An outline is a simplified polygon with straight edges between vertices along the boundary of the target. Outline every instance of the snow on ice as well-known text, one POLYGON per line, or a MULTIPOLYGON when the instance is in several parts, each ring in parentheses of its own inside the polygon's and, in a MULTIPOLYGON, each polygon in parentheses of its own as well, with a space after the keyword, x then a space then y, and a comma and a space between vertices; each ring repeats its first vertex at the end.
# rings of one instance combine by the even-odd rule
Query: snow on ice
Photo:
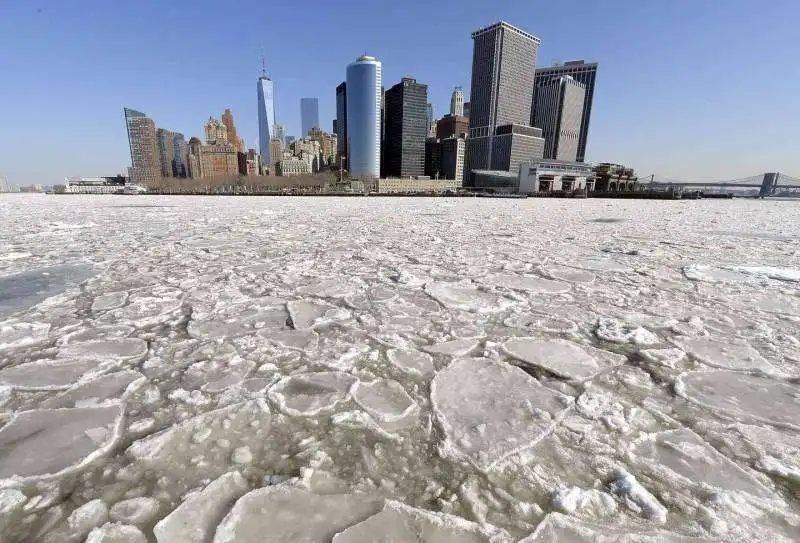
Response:
POLYGON ((800 333, 800 207, 794 202, 744 200, 650 201, 616 200, 361 198, 197 198, 87 196, 76 199, 12 193, 0 196, 0 538, 4 543, 303 542, 420 541, 427 542, 661 541, 800 541, 800 333))

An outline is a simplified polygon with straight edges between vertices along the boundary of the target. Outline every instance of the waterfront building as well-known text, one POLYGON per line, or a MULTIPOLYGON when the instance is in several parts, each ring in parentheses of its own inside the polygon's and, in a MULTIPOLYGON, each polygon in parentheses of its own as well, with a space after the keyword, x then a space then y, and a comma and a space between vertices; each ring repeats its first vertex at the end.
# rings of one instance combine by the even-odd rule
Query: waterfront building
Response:
POLYGON ((510 124, 496 127, 492 146, 491 169, 515 172, 522 163, 541 160, 544 154, 545 142, 541 129, 525 125, 510 124))
POLYGON ((192 178, 203 179, 236 176, 239 171, 238 157, 232 143, 225 140, 210 140, 205 145, 196 138, 191 138, 188 145, 189 149, 189 161, 192 178))
MULTIPOLYGON (((285 140, 285 128, 283 124, 276 122, 274 126, 274 133, 272 136, 272 140, 276 139, 280 141, 283 147, 285 140)), ((280 159, 280 155, 276 158, 280 159)), ((282 148, 281 151, 282 153, 282 148)))
POLYGON ((532 103, 533 112, 531 118, 531 122, 535 127, 536 105, 538 89, 548 85, 552 80, 565 76, 571 77, 577 82, 584 85, 585 89, 584 102, 583 102, 577 153, 577 161, 581 162, 585 161, 586 152, 597 70, 598 63, 587 63, 581 60, 567 62, 549 67, 535 69, 535 80, 534 99, 532 103))
POLYGON ((258 116, 259 150, 263 160, 267 164, 271 164, 270 153, 270 143, 275 133, 275 123, 274 90, 273 81, 267 77, 265 69, 262 64, 262 74, 258 80, 257 91, 258 105, 257 103, 258 116))
POLYGON ((124 107, 124 113, 131 157, 131 179, 134 184, 146 185, 155 183, 160 176, 161 171, 157 143, 155 122, 141 112, 124 107))
POLYGON ((227 130, 224 124, 219 120, 213 117, 209 117, 208 121, 205 123, 204 127, 206 142, 209 144, 217 142, 229 142, 227 130))
POLYGON ((232 113, 230 109, 225 109, 225 110, 221 118, 222 122, 226 129, 227 138, 234 146, 235 151, 238 152, 243 151, 243 147, 239 146, 241 145, 240 139, 237 134, 232 113))
POLYGON ((464 117, 464 96, 461 86, 456 86, 451 96, 450 109, 450 115, 464 117))
POLYGON ((551 79, 547 84, 537 88, 534 126, 541 128, 545 142, 544 158, 570 162, 576 162, 578 155, 580 130, 586 90, 584 85, 576 81, 569 75, 551 79))
POLYGON ((337 116, 336 123, 337 145, 337 163, 343 157, 347 158, 347 143, 348 139, 347 126, 347 86, 346 82, 341 82, 336 89, 336 112, 337 116))
POLYGON ((352 176, 367 179, 375 179, 380 176, 381 138, 381 99, 382 67, 380 61, 372 57, 363 55, 347 67, 347 99, 346 103, 348 160, 346 165, 352 176))
POLYGON ((423 175, 425 170, 425 143, 427 135, 427 85, 419 83, 412 77, 403 77, 401 82, 388 89, 385 94, 385 168, 387 177, 406 177, 423 175))
POLYGON ((271 173, 275 174, 275 166, 277 162, 279 162, 282 157, 282 144, 281 139, 273 138, 270 143, 270 156, 271 162, 269 165, 271 173))
MULTIPOLYGON (((511 168, 513 172, 518 161, 510 159, 517 154, 511 152, 509 144, 516 143, 529 133, 532 103, 536 60, 540 39, 505 22, 500 22, 473 32, 473 56, 471 86, 469 128, 466 157, 468 171, 477 169, 492 170, 511 168), (506 146, 501 152, 495 150, 495 143, 506 146)), ((526 160, 533 160, 535 156, 528 156, 526 160)), ((526 145, 529 149, 535 145, 526 145)))
POLYGON ((555 192, 572 193, 582 191, 592 190, 592 167, 584 163, 555 161, 544 159, 536 161, 521 163, 517 171, 487 170, 473 171, 473 190, 534 195, 543 192, 555 192))
POLYGON ((283 157, 277 164, 278 175, 283 176, 296 176, 311 173, 308 161, 296 156, 283 157))
POLYGON ((436 136, 439 140, 455 136, 456 137, 467 134, 469 130, 469 119, 464 116, 454 115, 448 114, 436 122, 436 136))
POLYGON ((462 135, 460 136, 455 136, 440 140, 440 149, 441 155, 440 162, 441 176, 442 178, 455 180, 458 187, 462 187, 463 181, 464 164, 466 145, 466 137, 462 135))
POLYGON ((319 118, 319 109, 318 98, 301 98, 301 129, 302 127, 301 137, 307 137, 312 129, 315 127, 320 127, 319 118))
POLYGON ((175 158, 175 146, 174 133, 166 129, 158 128, 156 131, 156 137, 160 168, 160 177, 167 178, 173 177, 173 165, 175 158))
POLYGON ((441 143, 436 137, 426 138, 425 145, 424 175, 434 178, 437 178, 441 176, 441 143))
POLYGON ((456 181, 452 179, 433 179, 423 176, 421 177, 387 178, 377 180, 377 192, 381 194, 404 193, 432 193, 455 192, 460 188, 460 184, 456 181))

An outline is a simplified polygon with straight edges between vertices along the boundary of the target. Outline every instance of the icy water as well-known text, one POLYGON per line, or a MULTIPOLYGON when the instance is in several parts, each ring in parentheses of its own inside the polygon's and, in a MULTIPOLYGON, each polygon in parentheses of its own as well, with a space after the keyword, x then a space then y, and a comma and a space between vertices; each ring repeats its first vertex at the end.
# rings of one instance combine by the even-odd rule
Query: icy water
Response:
POLYGON ((559 541, 797 541, 800 536, 800 210, 797 202, 303 198, 202 198, 0 195, 0 542, 184 542, 559 541))

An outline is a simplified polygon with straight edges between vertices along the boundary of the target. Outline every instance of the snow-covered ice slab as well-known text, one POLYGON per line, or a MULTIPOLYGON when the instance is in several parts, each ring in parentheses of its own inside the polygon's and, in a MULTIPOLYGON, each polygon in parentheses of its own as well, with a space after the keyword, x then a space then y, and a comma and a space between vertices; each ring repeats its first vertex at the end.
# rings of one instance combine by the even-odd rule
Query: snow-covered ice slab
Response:
POLYGON ((421 347, 421 349, 431 354, 440 354, 458 357, 467 355, 475 349, 479 344, 479 342, 473 339, 459 339, 455 340, 443 342, 421 347))
POLYGON ((565 281, 575 283, 591 283, 595 281, 596 277, 594 273, 585 270, 573 268, 565 266, 549 265, 541 268, 542 273, 556 280, 565 281))
POLYGON ((318 326, 339 320, 345 320, 350 317, 350 312, 330 304, 305 300, 290 301, 286 305, 294 329, 299 330, 309 329, 318 326))
POLYGON ((297 374, 283 379, 270 388, 269 397, 287 414, 295 416, 314 416, 323 412, 330 412, 338 402, 346 399, 352 386, 357 382, 356 378, 344 372, 319 372, 317 373, 297 374))
POLYGON ((8 321, 4 322, 0 322, 0 350, 21 347, 42 342, 47 340, 50 327, 48 323, 30 322, 19 322, 8 321))
POLYGON ((319 339, 319 334, 311 330, 279 330, 265 329, 258 332, 259 336, 280 346, 295 350, 304 351, 313 349, 317 346, 319 339))
POLYGON ((433 543, 499 543, 510 542, 511 538, 501 530, 489 525, 481 525, 456 516, 417 509, 396 501, 388 500, 381 512, 344 530, 333 538, 333 543, 393 543, 410 542, 433 543))
POLYGON ((425 292, 447 307, 477 313, 491 313, 503 310, 512 305, 512 301, 495 294, 479 290, 473 286, 461 283, 431 282, 425 285, 425 292))
POLYGON ((80 379, 83 375, 99 368, 98 360, 85 359, 60 359, 52 360, 48 359, 25 363, 0 370, 0 383, 22 390, 36 390, 59 389, 67 388, 80 379))
POLYGON ((124 370, 100 376, 84 383, 79 383, 60 394, 43 402, 40 407, 48 409, 75 407, 91 407, 121 400, 123 394, 130 384, 145 378, 138 371, 124 370))
POLYGON ((508 273, 490 275, 480 278, 481 283, 491 286, 495 286, 535 293, 554 294, 564 293, 570 291, 571 287, 569 283, 554 280, 532 275, 523 275, 508 273))
POLYGON ((413 416, 417 414, 419 408, 417 404, 397 381, 384 379, 379 379, 372 382, 362 382, 352 389, 353 400, 363 409, 380 425, 388 431, 399 429, 413 422, 413 416))
POLYGON ((655 334, 643 327, 632 324, 622 322, 618 320, 610 318, 601 318, 598 321, 595 333, 597 337, 606 341, 623 344, 630 343, 636 345, 643 345, 647 346, 656 344, 661 341, 655 334))
POLYGON ((761 370, 767 372, 775 372, 775 368, 755 349, 744 340, 732 341, 723 341, 704 336, 702 337, 679 337, 672 339, 675 344, 698 360, 708 365, 719 368, 737 370, 761 370))
POLYGON ((571 341, 560 339, 545 340, 531 337, 527 338, 517 338, 507 341, 502 345, 505 351, 524 365, 542 368, 558 376, 569 379, 582 380, 590 378, 605 368, 597 359, 589 354, 579 345, 571 341))
POLYGON ((95 298, 92 303, 91 310, 96 312, 119 308, 123 306, 127 300, 129 294, 125 291, 120 291, 116 292, 112 292, 100 295, 95 298))
POLYGON ((122 338, 118 339, 100 340, 94 341, 68 344, 59 349, 59 358, 84 358, 104 361, 105 360, 126 360, 140 357, 147 353, 147 344, 144 340, 136 338, 122 338))
POLYGON ((156 524, 154 531, 158 543, 194 543, 200 541, 208 541, 215 531, 217 526, 234 502, 248 491, 248 484, 238 471, 233 471, 222 475, 200 491, 189 496, 172 512, 156 524))
POLYGON ((767 496, 770 492, 752 476, 708 444, 693 432, 687 429, 667 431, 641 438, 631 446, 630 455, 633 463, 652 476, 663 477, 666 482, 682 485, 704 485, 721 490, 736 490, 746 492, 756 496, 767 496))
POLYGON ((684 536, 664 531, 649 531, 645 529, 639 531, 632 529, 627 530, 621 526, 585 522, 557 512, 552 512, 538 525, 536 531, 528 537, 518 543, 603 543, 607 542, 632 543, 698 543, 710 541, 706 538, 684 536))
POLYGON ((19 413, 5 426, 0 431, 0 478, 19 477, 36 477, 58 474, 72 468, 79 468, 106 452, 117 441, 122 414, 119 406, 112 407, 32 410, 19 413))
POLYGON ((485 471, 513 455, 534 445, 551 431, 571 403, 571 398, 545 387, 522 370, 509 364, 479 358, 456 360, 436 375, 430 387, 434 413, 445 434, 445 439, 440 448, 443 455, 465 460, 485 471))
POLYGON ((116 523, 107 523, 102 526, 92 530, 87 537, 85 543, 147 543, 147 538, 139 529, 134 526, 116 523))
POLYGON ((435 370, 431 355, 420 351, 399 349, 391 349, 387 351, 387 357, 390 363, 395 367, 404 372, 415 376, 422 377, 433 374, 435 370))
POLYGON ((330 541, 339 532, 352 525, 364 520, 380 511, 383 500, 369 495, 347 494, 318 495, 301 488, 279 485, 254 490, 240 498, 217 528, 213 543, 320 543, 330 541))
POLYGON ((740 421, 755 420, 800 431, 800 385, 764 377, 720 370, 705 372, 688 372, 679 376, 675 385, 676 393, 699 405, 733 417, 740 421))

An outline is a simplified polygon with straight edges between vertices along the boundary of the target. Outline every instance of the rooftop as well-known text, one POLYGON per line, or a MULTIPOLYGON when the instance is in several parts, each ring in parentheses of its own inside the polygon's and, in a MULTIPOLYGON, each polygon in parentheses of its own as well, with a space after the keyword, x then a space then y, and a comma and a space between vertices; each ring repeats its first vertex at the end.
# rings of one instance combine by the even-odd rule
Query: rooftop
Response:
POLYGON ((539 46, 541 43, 541 39, 513 25, 504 21, 499 21, 499 22, 473 32, 472 37, 473 39, 480 35, 502 28, 521 35, 529 39, 535 41, 539 46))

